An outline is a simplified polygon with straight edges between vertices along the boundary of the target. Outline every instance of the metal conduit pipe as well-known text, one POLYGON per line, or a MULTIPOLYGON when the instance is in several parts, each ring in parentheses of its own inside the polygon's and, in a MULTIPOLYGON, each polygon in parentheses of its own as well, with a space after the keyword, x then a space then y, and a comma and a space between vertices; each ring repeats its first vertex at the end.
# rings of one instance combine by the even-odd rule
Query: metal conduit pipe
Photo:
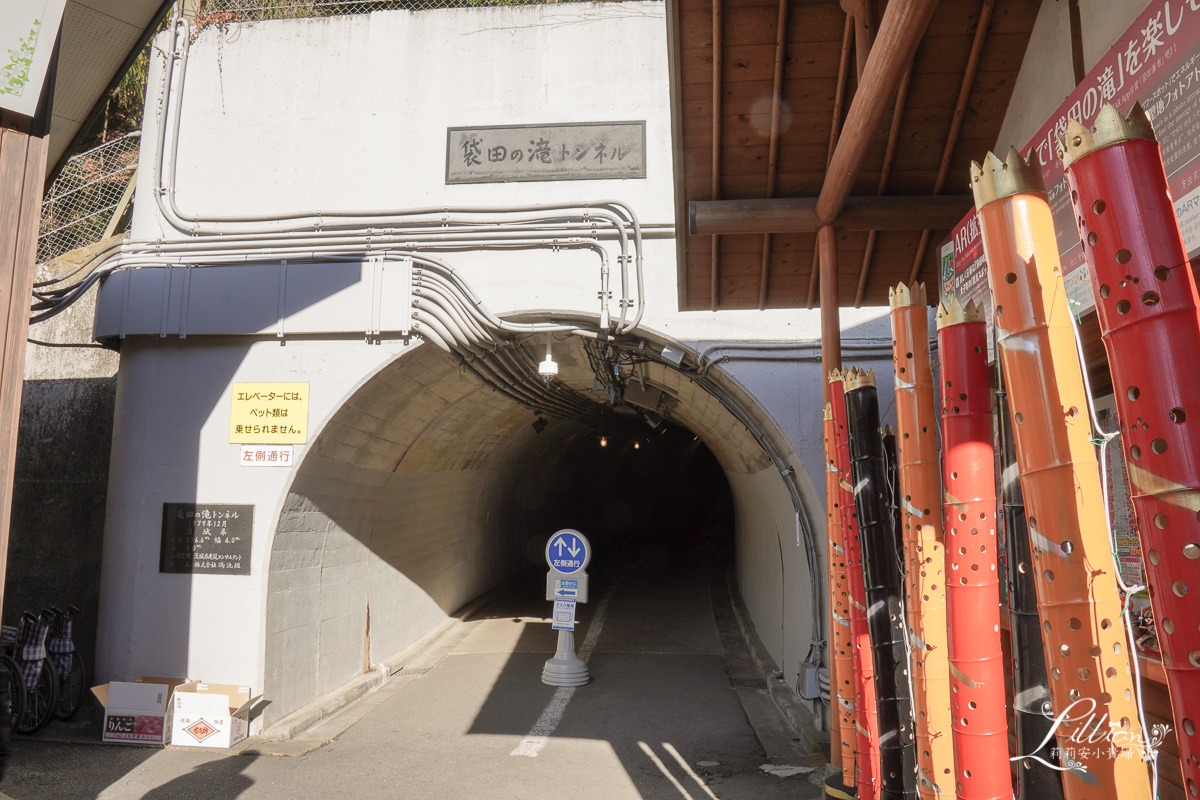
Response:
POLYGON ((497 330, 497 326, 493 325, 484 314, 480 313, 479 308, 469 303, 462 295, 461 290, 457 290, 453 283, 447 281, 432 271, 416 274, 420 271, 414 271, 413 281, 414 295, 420 295, 426 293, 432 296, 454 304, 458 312, 481 332, 486 327, 497 330))
MULTIPOLYGON (((180 120, 179 107, 181 103, 191 38, 190 24, 177 13, 172 24, 172 43, 163 72, 157 110, 159 121, 158 144, 153 191, 161 213, 178 230, 194 235, 207 232, 225 234, 236 233, 236 230, 200 229, 201 218, 195 214, 190 223, 175 203, 175 155, 178 151, 180 120), (167 127, 172 130, 170 173, 164 173, 167 127), (170 102, 172 78, 178 60, 179 84, 174 104, 170 102)), ((628 241, 624 228, 626 221, 633 229, 638 297, 634 319, 626 324, 629 302, 622 299, 617 332, 626 333, 637 327, 644 312, 644 287, 641 226, 634 211, 619 200, 602 200, 587 204, 584 222, 595 216, 612 224, 621 237, 622 296, 628 296, 628 241)), ((287 214, 210 217, 202 221, 214 225, 259 222, 277 225, 284 220, 311 220, 304 228, 326 227, 328 218, 363 219, 377 223, 390 218, 400 219, 420 215, 450 215, 450 208, 421 208, 378 212, 336 211, 296 212, 287 214)), ((515 208, 475 207, 453 209, 453 213, 482 214, 531 213, 579 208, 579 204, 540 204, 515 208)))

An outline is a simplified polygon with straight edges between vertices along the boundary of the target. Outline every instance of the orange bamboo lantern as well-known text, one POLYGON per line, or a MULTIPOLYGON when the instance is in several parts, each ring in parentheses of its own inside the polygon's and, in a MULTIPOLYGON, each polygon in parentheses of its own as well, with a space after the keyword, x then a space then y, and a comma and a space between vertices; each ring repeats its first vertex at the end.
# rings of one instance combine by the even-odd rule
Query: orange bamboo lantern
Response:
POLYGON ((1148 772, 1138 753, 1128 753, 1124 744, 1141 735, 1126 638, 1121 623, 1122 607, 1115 576, 1098 468, 1086 408, 1087 399, 1073 335, 1051 213, 1038 164, 1027 163, 1014 148, 1004 161, 989 152, 984 165, 972 164, 972 183, 995 305, 996 342, 1006 381, 1018 467, 1024 492, 1053 711, 1063 718, 1056 731, 1062 757, 1080 765, 1063 774, 1065 798, 1149 800, 1148 772), (1110 741, 1109 725, 1121 734, 1110 748, 1080 744, 1079 737, 1110 741))
POLYGON ((894 372, 902 535, 906 577, 906 603, 910 636, 917 753, 920 781, 918 788, 921 798, 949 797, 954 794, 954 763, 951 733, 950 694, 944 564, 945 558, 941 508, 941 469, 938 448, 935 396, 929 350, 929 329, 925 287, 922 283, 907 287, 901 284, 889 291, 894 352, 894 372))
POLYGON ((836 459, 835 425, 831 405, 826 403, 824 410, 828 547, 830 566, 829 578, 831 621, 830 627, 831 705, 831 763, 842 771, 841 782, 846 788, 855 786, 855 688, 853 646, 850 628, 850 606, 845 561, 845 546, 842 528, 842 511, 836 459))

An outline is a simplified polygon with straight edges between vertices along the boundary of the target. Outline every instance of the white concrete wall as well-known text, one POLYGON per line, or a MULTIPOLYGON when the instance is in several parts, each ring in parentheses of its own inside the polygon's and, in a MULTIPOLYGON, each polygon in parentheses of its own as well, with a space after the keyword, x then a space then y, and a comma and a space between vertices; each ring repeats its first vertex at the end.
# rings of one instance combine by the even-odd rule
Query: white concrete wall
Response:
POLYGON ((238 465, 240 446, 229 443, 230 384, 247 381, 310 381, 309 423, 314 433, 345 399, 349 390, 403 350, 396 342, 368 348, 358 341, 291 341, 286 344, 245 339, 211 338, 180 340, 129 339, 124 342, 118 382, 104 547, 96 673, 99 682, 145 675, 189 676, 215 682, 262 684, 263 630, 267 565, 278 516, 295 468, 245 468, 238 465), (255 505, 250 576, 159 574, 158 569, 163 502, 251 503, 255 505))
MULTIPOLYGON (((405 348, 395 341, 372 347, 353 337, 261 339, 191 335, 187 339, 132 337, 124 342, 112 462, 97 675, 102 680, 145 674, 176 674, 265 688, 272 720, 389 656, 510 571, 515 534, 481 513, 503 488, 508 452, 522 440, 506 434, 517 413, 474 384, 475 400, 456 376, 427 371, 419 354, 388 370, 405 348), (255 503, 253 566, 251 576, 161 575, 156 571, 162 502, 255 503), (233 381, 298 381, 311 382, 310 437, 292 470, 240 468, 228 439, 229 387, 233 381), (364 646, 369 606, 371 647, 364 646)), ((279 214, 294 210, 529 203, 612 198, 631 204, 645 224, 671 224, 674 212, 664 5, 652 1, 405 12, 206 28, 194 43, 183 97, 177 192, 180 207, 195 214, 279 214), (646 119, 648 179, 445 186, 444 171, 447 126, 646 119)), ((729 473, 738 511, 740 578, 762 637, 790 680, 812 637, 809 577, 782 479, 742 425, 705 394, 677 415, 705 438, 729 473)), ((596 260, 578 253, 457 253, 446 257, 498 315, 545 308, 596 313, 596 260)), ((818 311, 678 312, 674 239, 646 241, 646 326, 675 341, 794 340, 819 336, 818 311)), ((743 380, 745 404, 770 430, 803 440, 820 399, 822 383, 785 370, 763 370, 743 380), (771 396, 769 411, 753 396, 771 396)), ((157 118, 148 112, 132 238, 181 237, 163 223, 152 199, 157 118)), ((795 444, 780 443, 798 469, 813 525, 821 525, 820 454, 801 465, 795 444)), ((845 329, 879 317, 885 309, 843 310, 845 329)), ((360 307, 330 310, 346 317, 345 331, 361 330, 360 307)), ((119 303, 119 281, 110 281, 99 303, 119 303)), ((211 313, 216 326, 227 302, 217 293, 211 313)), ((157 98, 158 61, 151 67, 149 98, 157 98)), ((159 306, 130 310, 158 318, 159 306)))
MULTIPOLYGON (((995 147, 1001 154, 1011 146, 1023 148, 1075 88, 1068 3, 1064 0, 1043 0, 995 147)), ((1090 70, 1148 5, 1144 0, 1079 0, 1085 70, 1090 70)))

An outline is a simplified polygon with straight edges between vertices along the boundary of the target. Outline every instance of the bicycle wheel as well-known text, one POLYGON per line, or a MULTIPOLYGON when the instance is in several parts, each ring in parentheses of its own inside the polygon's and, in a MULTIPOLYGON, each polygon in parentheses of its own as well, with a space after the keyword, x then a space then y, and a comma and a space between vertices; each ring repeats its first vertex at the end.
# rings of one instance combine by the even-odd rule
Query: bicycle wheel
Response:
POLYGON ((54 715, 59 720, 69 720, 74 716, 82 703, 85 691, 86 680, 83 660, 77 651, 71 651, 66 657, 70 658, 70 664, 65 677, 60 677, 59 690, 59 696, 54 715))
POLYGON ((26 692, 21 667, 15 659, 6 654, 0 654, 0 660, 7 675, 10 721, 11 728, 16 728, 24 713, 26 692))
POLYGON ((47 660, 42 660, 34 689, 26 693, 26 706, 20 722, 16 729, 19 733, 28 734, 35 733, 43 727, 53 718, 58 699, 58 681, 52 666, 47 660))

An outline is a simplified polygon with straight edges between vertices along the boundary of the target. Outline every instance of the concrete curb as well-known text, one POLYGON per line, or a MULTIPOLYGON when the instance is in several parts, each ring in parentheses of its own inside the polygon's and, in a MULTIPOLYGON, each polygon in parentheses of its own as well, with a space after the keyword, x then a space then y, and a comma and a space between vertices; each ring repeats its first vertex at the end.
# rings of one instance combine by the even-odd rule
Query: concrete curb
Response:
POLYGON ((734 617, 754 664, 767 683, 768 692, 778 708, 795 730, 808 753, 818 754, 828 747, 829 739, 827 733, 818 729, 818 723, 813 713, 807 706, 810 701, 803 700, 787 682, 755 630, 748 623, 748 613, 733 575, 729 574, 727 578, 727 589, 734 617))
POLYGON ((329 693, 278 720, 252 739, 261 742, 291 740, 329 718, 363 696, 380 688, 402 673, 403 666, 414 664, 439 641, 492 601, 501 589, 496 587, 447 618, 398 654, 375 666, 373 670, 358 677, 329 693))

